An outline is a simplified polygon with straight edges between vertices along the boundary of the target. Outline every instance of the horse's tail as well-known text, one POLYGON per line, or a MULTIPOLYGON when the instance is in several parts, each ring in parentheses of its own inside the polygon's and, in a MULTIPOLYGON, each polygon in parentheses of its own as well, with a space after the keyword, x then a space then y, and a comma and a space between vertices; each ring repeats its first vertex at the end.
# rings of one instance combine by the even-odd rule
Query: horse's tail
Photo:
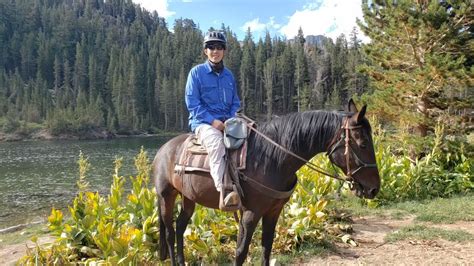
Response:
POLYGON ((160 225, 159 229, 160 241, 159 239, 160 251, 160 260, 163 261, 167 259, 168 257, 168 248, 166 238, 166 229, 165 224, 162 218, 161 211, 160 203, 158 199, 158 205, 159 223, 160 225))

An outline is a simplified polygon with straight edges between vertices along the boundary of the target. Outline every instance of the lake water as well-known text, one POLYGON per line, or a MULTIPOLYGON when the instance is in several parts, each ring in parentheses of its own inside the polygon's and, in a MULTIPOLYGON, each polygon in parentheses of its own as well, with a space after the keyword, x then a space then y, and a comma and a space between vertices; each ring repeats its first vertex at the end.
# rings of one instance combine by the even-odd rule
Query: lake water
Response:
MULTIPOLYGON (((69 205, 77 192, 76 182, 79 176, 78 161, 80 150, 88 158, 91 168, 86 176, 92 190, 107 194, 111 184, 115 157, 123 157, 123 166, 120 174, 127 177, 136 173, 134 167, 134 158, 143 146, 146 151, 151 163, 158 148, 171 137, 153 137, 120 138, 111 140, 69 141, 31 141, 0 143, 0 229, 21 223, 26 223, 45 219, 53 206, 62 209, 69 205)), ((128 177, 126 182, 130 183, 128 177)))

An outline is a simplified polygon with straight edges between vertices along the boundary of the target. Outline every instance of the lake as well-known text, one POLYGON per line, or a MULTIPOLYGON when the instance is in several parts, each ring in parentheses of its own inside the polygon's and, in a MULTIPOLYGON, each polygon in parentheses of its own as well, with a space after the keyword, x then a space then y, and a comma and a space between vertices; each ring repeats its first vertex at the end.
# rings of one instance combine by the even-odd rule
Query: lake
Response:
POLYGON ((142 146, 146 150, 151 163, 158 148, 172 137, 162 137, 155 136, 149 137, 118 138, 110 140, 52 141, 29 141, 0 143, 0 229, 21 223, 26 223, 45 219, 49 214, 52 207, 63 209, 69 205, 77 192, 76 182, 79 176, 78 165, 80 150, 88 160, 91 166, 86 178, 90 185, 90 190, 107 193, 111 186, 115 157, 123 157, 123 165, 120 174, 127 177, 126 182, 130 185, 129 176, 135 174, 134 159, 142 146))

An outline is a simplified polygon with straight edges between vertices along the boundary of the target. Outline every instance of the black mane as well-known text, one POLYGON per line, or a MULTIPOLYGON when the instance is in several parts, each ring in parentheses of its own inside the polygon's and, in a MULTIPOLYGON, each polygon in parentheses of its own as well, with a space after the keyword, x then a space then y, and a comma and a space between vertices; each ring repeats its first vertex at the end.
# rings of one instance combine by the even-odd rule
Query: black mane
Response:
MULTIPOLYGON (((336 132, 340 128, 342 121, 343 113, 323 111, 306 111, 308 112, 294 113, 277 118, 265 123, 258 125, 257 129, 264 134, 287 149, 306 159, 310 159, 314 155, 320 152, 324 151, 336 132)), ((255 134, 249 140, 250 154, 255 168, 264 166, 265 172, 272 169, 279 170, 289 156, 288 154, 260 136, 255 134)))

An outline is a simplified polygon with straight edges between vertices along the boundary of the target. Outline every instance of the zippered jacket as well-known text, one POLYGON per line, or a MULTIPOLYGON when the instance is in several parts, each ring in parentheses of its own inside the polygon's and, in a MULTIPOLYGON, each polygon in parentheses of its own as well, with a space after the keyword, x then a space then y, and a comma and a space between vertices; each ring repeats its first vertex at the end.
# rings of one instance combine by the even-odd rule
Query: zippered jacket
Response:
POLYGON ((223 121, 235 116, 237 111, 240 107, 240 100, 238 95, 234 77, 230 70, 225 67, 220 74, 213 72, 210 64, 207 60, 205 63, 195 66, 190 71, 187 80, 185 92, 185 99, 189 114, 189 124, 190 128, 193 132, 200 125, 204 123, 211 124, 215 119, 223 121))

